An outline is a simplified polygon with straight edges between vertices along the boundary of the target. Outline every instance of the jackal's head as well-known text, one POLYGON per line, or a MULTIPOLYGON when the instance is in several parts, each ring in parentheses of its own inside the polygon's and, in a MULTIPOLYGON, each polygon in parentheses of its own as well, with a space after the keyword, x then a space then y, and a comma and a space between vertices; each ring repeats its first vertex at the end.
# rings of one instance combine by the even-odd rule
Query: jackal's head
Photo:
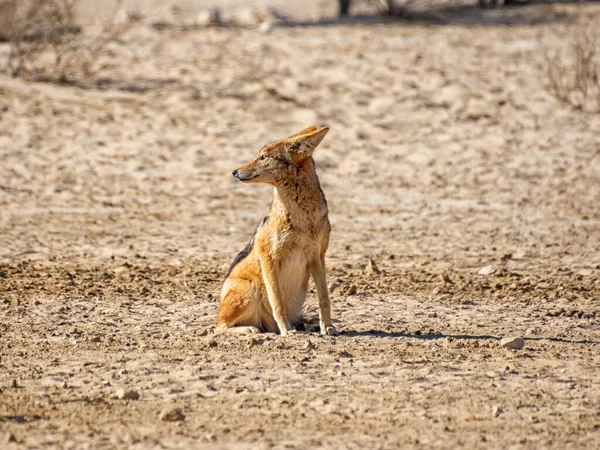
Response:
POLYGON ((295 134, 265 146, 261 149, 257 157, 247 164, 240 167, 232 172, 233 176, 242 182, 265 183, 277 186, 287 180, 303 166, 330 129, 327 127, 319 128, 312 126, 295 134))

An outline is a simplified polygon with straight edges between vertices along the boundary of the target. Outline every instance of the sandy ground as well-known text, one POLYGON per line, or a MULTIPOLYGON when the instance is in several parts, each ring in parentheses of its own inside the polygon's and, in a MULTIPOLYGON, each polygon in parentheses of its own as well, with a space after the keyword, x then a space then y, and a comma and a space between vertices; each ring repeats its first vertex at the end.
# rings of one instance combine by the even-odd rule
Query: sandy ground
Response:
MULTIPOLYGON (((543 50, 563 48, 575 29, 576 7, 536 6, 500 11, 459 10, 441 23, 376 21, 257 30, 226 28, 156 30, 142 23, 103 59, 97 89, 27 83, 0 74, 0 448, 95 448, 327 448, 520 448, 600 448, 600 115, 574 111, 556 102, 545 90, 543 50), (269 208, 270 188, 234 182, 230 170, 248 161, 262 145, 314 123, 332 127, 315 158, 329 206, 333 232, 327 261, 339 338, 303 333, 293 336, 212 336, 205 331, 216 322, 217 294, 227 268, 269 208), (522 336, 526 345, 520 352, 500 348, 499 337, 522 336), (180 421, 161 420, 162 413, 180 409, 180 421), (364 271, 369 258, 375 259, 381 273, 364 271), (136 392, 117 399, 120 390, 136 392)), ((600 17, 599 6, 587 6, 582 14, 600 17)), ((9 48, 1 44, 0 59, 4 60, 9 48)))

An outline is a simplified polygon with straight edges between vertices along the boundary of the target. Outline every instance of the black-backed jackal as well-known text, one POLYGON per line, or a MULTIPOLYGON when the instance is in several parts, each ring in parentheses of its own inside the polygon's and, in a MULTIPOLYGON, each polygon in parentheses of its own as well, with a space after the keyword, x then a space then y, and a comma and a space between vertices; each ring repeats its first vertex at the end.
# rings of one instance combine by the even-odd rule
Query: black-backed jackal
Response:
POLYGON ((333 335, 337 333, 331 322, 330 307, 326 277, 325 256, 329 241, 330 227, 327 204, 316 173, 312 154, 330 129, 312 126, 296 134, 263 147, 256 158, 247 164, 233 171, 233 176, 244 183, 266 183, 273 186, 273 201, 269 214, 258 227, 254 235, 244 250, 236 257, 227 274, 220 296, 220 306, 217 319, 217 332, 229 330, 243 333, 262 332, 279 332, 282 336, 293 331, 301 316, 306 296, 309 277, 313 277, 318 292, 320 328, 322 334, 333 335))

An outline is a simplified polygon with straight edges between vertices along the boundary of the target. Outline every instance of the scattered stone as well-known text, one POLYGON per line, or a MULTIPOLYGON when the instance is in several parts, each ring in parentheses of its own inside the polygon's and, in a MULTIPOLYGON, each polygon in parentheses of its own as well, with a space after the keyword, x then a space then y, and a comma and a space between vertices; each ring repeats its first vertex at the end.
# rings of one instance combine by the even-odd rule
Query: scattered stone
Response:
POLYGON ((521 338, 516 337, 512 338, 505 338, 501 339, 500 344, 503 348, 511 349, 515 349, 516 350, 524 348, 525 344, 524 340, 521 338))
POLYGON ((445 347, 451 347, 453 342, 455 341, 455 338, 451 337, 445 337, 442 344, 445 347))
POLYGON ((160 417, 162 421, 172 422, 185 420, 185 416, 180 409, 169 409, 171 410, 167 410, 163 411, 160 417))
POLYGON ((305 345, 305 350, 312 350, 316 349, 316 347, 312 341, 308 340, 305 345))
POLYGON ((137 391, 133 390, 125 390, 121 389, 116 392, 116 397, 120 400, 139 400, 140 396, 140 395, 137 391))
POLYGON ((500 416, 503 412, 503 409, 498 406, 494 406, 492 409, 492 414, 494 418, 496 418, 500 416))
POLYGON ((369 258, 368 261, 367 265, 365 269, 365 273, 371 275, 380 274, 381 272, 379 268, 377 266, 375 262, 372 258, 369 258))
POLYGON ((16 443, 18 442, 16 437, 13 433, 7 432, 6 434, 0 432, 0 444, 7 443, 16 443))
POLYGON ((482 275, 487 276, 492 274, 496 272, 496 270, 492 265, 488 265, 481 268, 478 272, 479 275, 482 275))
POLYGON ((259 31, 262 33, 268 33, 272 31, 273 27, 272 23, 268 21, 264 21, 266 22, 262 22, 259 27, 259 31))
POLYGON ((210 25, 222 25, 223 21, 221 16, 221 12, 219 8, 212 8, 208 10, 202 11, 198 14, 197 21, 199 25, 209 26, 210 25))
POLYGON ((336 296, 347 296, 354 295, 357 293, 357 289, 356 285, 341 285, 341 286, 335 289, 334 290, 332 294, 336 296))
POLYGON ((469 120, 477 121, 483 119, 490 118, 494 116, 493 105, 481 99, 471 98, 462 112, 463 117, 469 120))
POLYGON ((211 348, 215 348, 219 345, 218 344, 215 340, 212 340, 208 342, 208 347, 211 348))
POLYGON ((343 294, 347 296, 354 295, 357 293, 357 289, 356 285, 351 285, 343 294))
POLYGON ((453 285, 454 283, 450 277, 448 273, 443 273, 445 274, 440 275, 441 279, 441 282, 443 286, 453 285))
POLYGON ((121 24, 125 24, 135 22, 140 22, 144 19, 144 15, 140 11, 132 10, 120 10, 115 17, 115 23, 121 24))
POLYGON ((513 251, 511 259, 516 260, 522 260, 525 258, 526 254, 527 253, 523 250, 518 250, 514 252, 513 251))
POLYGON ((12 388, 18 388, 20 387, 17 380, 15 379, 13 379, 12 382, 12 388))
POLYGON ((330 282, 328 288, 330 293, 334 293, 335 290, 340 288, 341 287, 341 283, 337 282, 330 282))
POLYGON ((264 344, 264 339, 260 338, 251 338, 249 342, 250 347, 259 346, 264 344))
POLYGON ((560 308, 548 313, 550 314, 549 315, 553 317, 560 317, 566 314, 566 312, 565 308, 560 308))

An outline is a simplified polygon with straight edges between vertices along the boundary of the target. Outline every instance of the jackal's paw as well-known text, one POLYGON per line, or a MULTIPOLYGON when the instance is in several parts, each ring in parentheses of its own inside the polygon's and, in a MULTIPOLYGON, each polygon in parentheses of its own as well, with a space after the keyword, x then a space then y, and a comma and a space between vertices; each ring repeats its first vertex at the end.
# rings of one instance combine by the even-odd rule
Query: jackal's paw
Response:
POLYGON ((281 331, 281 336, 293 335, 298 333, 299 332, 295 329, 284 330, 286 329, 282 330, 281 331))
POLYGON ((253 326, 246 326, 248 327, 243 327, 244 329, 243 333, 248 334, 260 334, 261 332, 257 327, 253 326))
POLYGON ((338 336, 339 334, 337 330, 336 330, 334 326, 327 326, 321 328, 321 334, 323 335, 334 336, 338 336))
POLYGON ((226 331, 230 333, 237 334, 245 335, 252 334, 257 334, 262 332, 256 327, 254 326, 235 326, 237 327, 232 327, 227 329, 226 331))

